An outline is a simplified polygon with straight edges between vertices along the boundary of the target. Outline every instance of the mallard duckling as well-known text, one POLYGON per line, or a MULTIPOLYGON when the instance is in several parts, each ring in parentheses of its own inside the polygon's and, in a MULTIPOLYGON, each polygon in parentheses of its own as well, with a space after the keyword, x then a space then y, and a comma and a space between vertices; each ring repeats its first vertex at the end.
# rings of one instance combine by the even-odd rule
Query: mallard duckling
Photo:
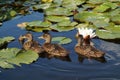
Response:
POLYGON ((99 57, 103 57, 105 53, 97 49, 93 45, 91 45, 91 41, 90 38, 91 38, 96 35, 94 33, 92 33, 92 31, 89 32, 88 34, 87 33, 89 30, 85 32, 84 30, 84 33, 82 33, 83 30, 82 31, 80 29, 78 29, 79 30, 79 35, 77 34, 78 35, 78 38, 77 39, 78 39, 78 43, 76 44, 76 46, 75 46, 75 51, 77 53, 85 56, 89 58, 99 58, 99 57), (91 33, 90 33, 91 32, 91 33), (94 34, 94 35, 93 35, 94 34))
POLYGON ((38 37, 44 39, 45 41, 45 43, 43 45, 44 50, 49 54, 52 56, 60 56, 65 57, 63 56, 68 56, 69 52, 64 48, 60 45, 51 43, 51 39, 52 39, 51 35, 49 33, 45 33, 40 37, 38 37))
POLYGON ((41 46, 37 41, 33 40, 33 37, 31 33, 28 33, 19 37, 19 41, 22 45, 24 50, 32 50, 36 52, 36 53, 40 53, 44 52, 44 50, 41 46))

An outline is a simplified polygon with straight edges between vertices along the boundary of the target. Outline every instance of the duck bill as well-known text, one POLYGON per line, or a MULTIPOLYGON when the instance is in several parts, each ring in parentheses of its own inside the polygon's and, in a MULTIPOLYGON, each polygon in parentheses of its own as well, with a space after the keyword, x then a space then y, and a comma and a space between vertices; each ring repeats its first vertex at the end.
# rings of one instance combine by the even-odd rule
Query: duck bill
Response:
POLYGON ((43 39, 43 36, 41 36, 37 38, 42 39, 43 39))

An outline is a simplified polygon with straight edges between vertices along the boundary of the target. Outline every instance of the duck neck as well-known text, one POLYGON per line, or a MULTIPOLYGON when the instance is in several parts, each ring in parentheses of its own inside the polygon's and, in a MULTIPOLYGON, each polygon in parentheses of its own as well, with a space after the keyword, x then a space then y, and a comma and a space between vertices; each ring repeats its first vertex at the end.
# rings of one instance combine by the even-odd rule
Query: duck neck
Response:
POLYGON ((84 43, 82 44, 86 45, 90 45, 90 36, 89 35, 84 38, 84 43))
POLYGON ((50 36, 46 39, 45 43, 51 43, 51 36, 50 36))
POLYGON ((83 42, 83 36, 81 35, 79 35, 78 40, 78 44, 77 42, 76 46, 82 46, 83 42))

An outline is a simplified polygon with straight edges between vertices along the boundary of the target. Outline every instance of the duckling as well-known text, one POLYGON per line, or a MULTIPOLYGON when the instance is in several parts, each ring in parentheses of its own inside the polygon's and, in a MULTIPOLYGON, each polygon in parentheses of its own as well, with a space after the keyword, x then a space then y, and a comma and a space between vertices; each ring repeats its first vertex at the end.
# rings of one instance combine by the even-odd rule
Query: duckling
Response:
POLYGON ((79 35, 79 38, 78 38, 78 43, 76 44, 76 46, 75 46, 75 50, 77 53, 83 55, 89 58, 99 58, 99 57, 103 57, 105 53, 97 49, 94 46, 91 46, 90 44, 86 44, 84 43, 84 40, 82 35, 79 35), (85 44, 85 45, 84 45, 85 44))
POLYGON ((19 37, 19 41, 22 45, 24 50, 32 50, 39 54, 44 52, 44 50, 41 46, 37 41, 33 40, 33 37, 31 33, 26 33, 26 34, 19 37), (26 40, 25 41, 25 39, 26 39, 26 40))
POLYGON ((45 40, 45 43, 43 45, 44 50, 49 54, 51 55, 51 57, 59 56, 64 57, 64 56, 68 56, 69 52, 64 48, 60 45, 51 43, 51 40, 52 38, 50 34, 46 32, 47 33, 45 33, 40 37, 38 38, 41 38, 45 40))
MULTIPOLYGON (((89 30, 85 33, 84 31, 84 34, 82 32, 80 33, 81 30, 80 29, 78 29, 79 30, 79 35, 77 34, 78 37, 77 39, 78 39, 78 43, 76 45, 74 49, 75 49, 75 51, 77 53, 85 56, 89 58, 100 58, 100 57, 103 57, 105 53, 97 49, 91 43, 93 43, 91 42, 91 39, 89 39, 96 35, 93 35, 94 33, 92 34, 92 33, 88 33, 87 35, 86 33, 88 32, 89 30), (84 35, 85 34, 85 35, 84 35), (91 36, 92 35, 92 36, 91 36)), ((83 30, 82 30, 83 31, 83 30)))

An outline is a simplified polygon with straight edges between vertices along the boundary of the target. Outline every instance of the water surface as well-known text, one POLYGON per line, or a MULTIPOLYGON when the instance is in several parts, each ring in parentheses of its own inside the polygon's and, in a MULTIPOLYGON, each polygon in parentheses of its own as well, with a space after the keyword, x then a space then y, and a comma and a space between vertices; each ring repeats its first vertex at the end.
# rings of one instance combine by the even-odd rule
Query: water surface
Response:
MULTIPOLYGON (((15 69, 1 69, 0 67, 0 80, 67 80, 65 79, 72 80, 119 80, 120 78, 120 44, 117 44, 108 42, 98 39, 93 39, 93 43, 94 42, 96 47, 99 49, 103 50, 106 54, 105 53, 105 58, 106 62, 103 63, 99 61, 92 59, 90 60, 86 59, 85 58, 83 62, 81 62, 81 58, 79 58, 77 54, 74 51, 74 47, 77 41, 76 40, 74 35, 76 34, 76 30, 71 30, 73 31, 65 32, 49 32, 53 35, 51 36, 64 36, 68 37, 72 39, 72 43, 65 45, 61 45, 71 52, 69 56, 71 61, 65 61, 60 59, 54 58, 50 59, 46 58, 40 58, 35 62, 29 65, 24 65, 24 63, 21 67, 17 67, 16 65, 15 69)), ((21 46, 18 42, 18 37, 22 34, 24 34, 28 31, 18 28, 16 25, 23 22, 37 20, 43 20, 43 14, 35 12, 33 12, 33 14, 22 17, 17 18, 9 21, 4 22, 4 23, 0 29, 0 37, 10 36, 14 36, 16 39, 14 42, 10 43, 8 47, 14 47, 21 48, 21 46)), ((36 38, 43 34, 41 33, 30 32, 33 34, 35 40, 39 41, 42 45, 44 41, 42 40, 38 40, 40 39, 36 38)))

